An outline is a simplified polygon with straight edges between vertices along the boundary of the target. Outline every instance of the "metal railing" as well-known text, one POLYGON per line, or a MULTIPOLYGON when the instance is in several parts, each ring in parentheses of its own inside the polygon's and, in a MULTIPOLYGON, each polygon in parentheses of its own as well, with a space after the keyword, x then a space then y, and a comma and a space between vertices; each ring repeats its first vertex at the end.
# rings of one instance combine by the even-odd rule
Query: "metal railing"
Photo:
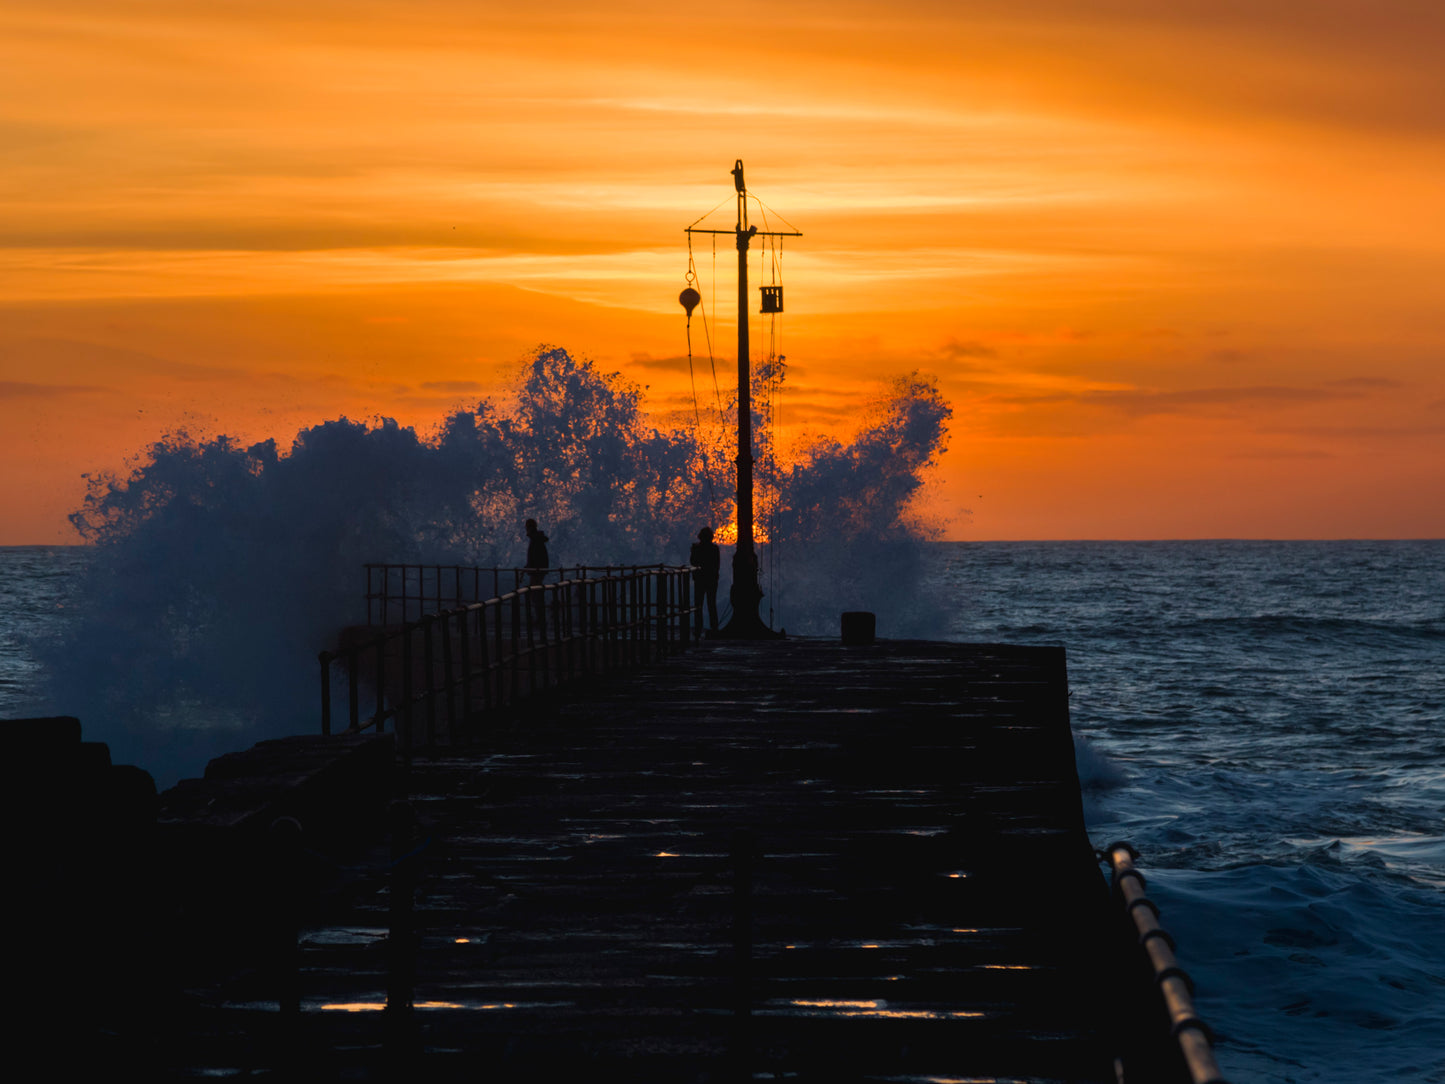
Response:
POLYGON ((650 566, 641 568, 557 570, 587 574, 512 590, 496 597, 461 604, 394 625, 382 626, 337 650, 320 652, 321 732, 327 736, 336 729, 383 732, 390 722, 402 751, 442 745, 463 745, 475 739, 486 715, 572 678, 641 664, 688 648, 700 612, 693 598, 691 566, 650 566))
POLYGON ((1146 884, 1144 877, 1133 865, 1138 853, 1128 842, 1115 842, 1100 852, 1112 869, 1112 890, 1122 905, 1147 961, 1174 1039, 1191 1084, 1226 1084, 1213 1054, 1212 1033, 1195 1011, 1192 982, 1175 957, 1173 940, 1160 924, 1158 908, 1145 894, 1146 884))
POLYGON ((531 584, 534 573, 541 576, 541 582, 560 582, 572 579, 586 579, 665 569, 666 565, 576 566, 540 570, 518 567, 490 567, 457 565, 369 563, 365 565, 366 585, 367 624, 384 626, 417 619, 424 615, 493 599, 531 584))

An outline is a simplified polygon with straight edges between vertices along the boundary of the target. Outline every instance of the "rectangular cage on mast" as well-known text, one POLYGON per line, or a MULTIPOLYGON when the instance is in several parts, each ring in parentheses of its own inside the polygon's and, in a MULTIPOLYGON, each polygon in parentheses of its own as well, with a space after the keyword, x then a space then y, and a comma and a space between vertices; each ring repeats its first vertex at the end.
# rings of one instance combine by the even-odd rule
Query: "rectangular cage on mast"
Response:
POLYGON ((783 288, 780 284, 775 286, 761 286, 761 304, 760 313, 765 314, 783 313, 783 288))

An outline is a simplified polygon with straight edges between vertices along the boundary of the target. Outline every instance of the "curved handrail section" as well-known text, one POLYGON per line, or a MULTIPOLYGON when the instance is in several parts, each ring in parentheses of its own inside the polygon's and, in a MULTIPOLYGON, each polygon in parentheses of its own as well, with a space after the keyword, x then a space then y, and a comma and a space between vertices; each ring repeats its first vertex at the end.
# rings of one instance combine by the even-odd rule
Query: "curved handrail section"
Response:
POLYGON ((582 676, 636 666, 686 649, 696 637, 700 612, 692 591, 692 566, 655 566, 551 570, 557 581, 520 585, 496 596, 429 612, 393 625, 374 625, 354 641, 319 654, 321 733, 395 730, 399 750, 466 745, 477 737, 488 715, 545 689, 582 676))
POLYGON ((570 566, 542 569, 517 567, 390 563, 365 563, 367 624, 387 626, 498 597, 534 582, 554 582, 631 574, 642 571, 664 569, 666 565, 570 566))
POLYGON ((1193 999, 1193 983, 1175 957, 1173 940, 1160 923, 1158 907, 1146 896, 1147 881, 1135 865, 1138 853, 1129 843, 1120 841, 1109 845, 1101 854, 1111 867, 1111 885, 1116 898, 1121 902, 1137 936, 1137 940, 1152 969, 1154 982, 1163 1001, 1171 1031, 1193 1084, 1227 1084, 1214 1057, 1211 1031, 1197 1014, 1193 999))

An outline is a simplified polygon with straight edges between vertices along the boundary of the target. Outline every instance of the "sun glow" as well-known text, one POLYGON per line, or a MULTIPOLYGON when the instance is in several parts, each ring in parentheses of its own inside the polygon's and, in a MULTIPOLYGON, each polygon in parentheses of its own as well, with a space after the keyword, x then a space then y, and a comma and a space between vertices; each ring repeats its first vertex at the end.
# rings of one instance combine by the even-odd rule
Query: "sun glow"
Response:
MULTIPOLYGON (((721 546, 736 546, 738 539, 738 525, 735 518, 714 530, 713 542, 721 546)), ((754 540, 756 544, 761 545, 769 544, 770 540, 766 526, 762 523, 756 523, 754 527, 754 540)))
POLYGON ((785 244, 788 311, 777 323, 790 364, 781 425, 793 436, 846 435, 880 379, 917 369, 936 374, 956 417, 925 511, 952 538, 1445 536, 1445 505, 1417 499, 1445 478, 1445 332, 1436 316, 1445 256, 1438 49, 1441 15, 1428 4, 1369 21, 1298 0, 1204 13, 1082 1, 1063 19, 1053 5, 851 4, 846 20, 825 4, 694 12, 647 0, 619 12, 564 0, 565 19, 384 0, 343 16, 328 1, 305 19, 253 0, 224 5, 13 2, 0 19, 0 76, 10 129, 0 247, 0 503, 7 511, 0 542, 75 540, 64 519, 85 492, 81 473, 117 465, 173 427, 283 440, 325 417, 385 415, 427 429, 457 400, 496 392, 507 369, 543 340, 588 356, 642 384, 658 428, 692 424, 694 399, 728 399, 736 298, 731 238, 694 248, 703 310, 688 335, 675 300, 688 259, 683 227, 705 213, 731 226, 731 162, 746 158, 749 188, 805 234, 785 244), (768 26, 767 76, 735 74, 731 19, 768 26))

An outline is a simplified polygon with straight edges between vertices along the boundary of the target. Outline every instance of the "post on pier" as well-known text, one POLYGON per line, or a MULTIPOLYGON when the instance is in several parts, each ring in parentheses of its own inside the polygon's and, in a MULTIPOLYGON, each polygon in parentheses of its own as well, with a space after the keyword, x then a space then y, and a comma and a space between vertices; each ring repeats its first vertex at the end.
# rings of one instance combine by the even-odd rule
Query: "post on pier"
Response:
POLYGON ((738 255, 737 384, 738 406, 736 472, 736 503, 737 541, 733 561, 733 580, 730 592, 733 614, 727 625, 715 635, 724 638, 747 639, 777 639, 781 634, 766 626, 760 615, 759 607, 763 594, 759 582, 759 564, 755 544, 753 456, 747 258, 751 240, 755 237, 803 236, 797 231, 759 231, 757 226, 748 222, 746 186, 742 159, 737 159, 732 171, 737 195, 737 219, 733 231, 687 227, 686 233, 734 235, 738 255))

